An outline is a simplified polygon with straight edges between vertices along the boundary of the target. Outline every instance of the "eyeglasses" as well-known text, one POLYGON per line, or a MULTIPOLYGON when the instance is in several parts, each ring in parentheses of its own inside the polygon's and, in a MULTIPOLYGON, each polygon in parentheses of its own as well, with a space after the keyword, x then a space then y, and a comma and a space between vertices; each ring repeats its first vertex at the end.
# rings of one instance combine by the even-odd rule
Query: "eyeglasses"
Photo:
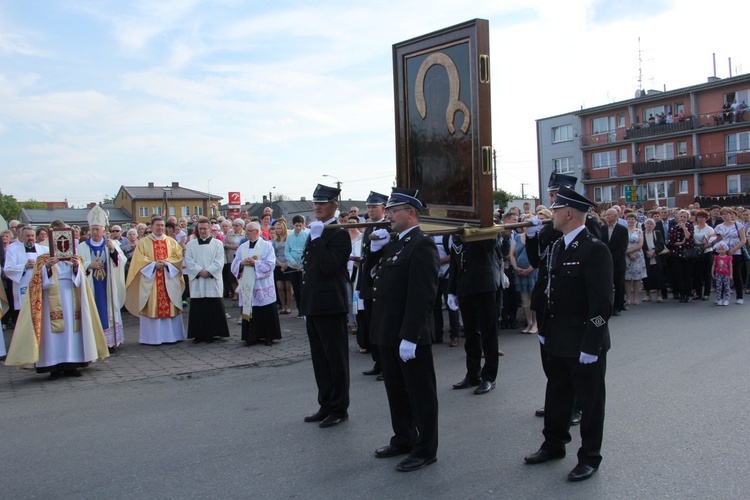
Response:
POLYGON ((120 230, 116 230, 113 229, 109 231, 112 232, 118 232, 118 233, 122 231, 120 230))

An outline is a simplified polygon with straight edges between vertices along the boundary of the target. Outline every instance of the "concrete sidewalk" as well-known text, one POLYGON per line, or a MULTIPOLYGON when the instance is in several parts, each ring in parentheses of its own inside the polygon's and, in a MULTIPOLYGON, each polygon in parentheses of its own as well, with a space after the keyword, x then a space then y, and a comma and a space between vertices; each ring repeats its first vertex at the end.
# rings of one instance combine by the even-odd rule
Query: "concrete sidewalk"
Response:
MULTIPOLYGON (((203 343, 193 344, 192 340, 158 346, 142 345, 138 343, 138 319, 127 312, 123 313, 125 343, 111 353, 109 358, 91 364, 82 370, 83 376, 79 378, 61 378, 53 381, 45 374, 38 374, 33 370, 22 370, 4 366, 0 367, 0 400, 20 395, 60 390, 62 386, 79 388, 166 376, 189 376, 193 373, 228 368, 297 361, 309 357, 309 347, 304 320, 297 317, 296 309, 290 315, 279 315, 282 338, 272 346, 258 345, 248 347, 241 340, 241 327, 237 322, 241 315, 241 311, 236 302, 224 298, 227 312, 232 316, 228 321, 230 337, 210 344, 203 343)), ((10 343, 12 334, 12 330, 4 332, 7 347, 10 343)), ((352 334, 350 341, 353 352, 357 352, 356 339, 352 334)), ((182 315, 187 330, 189 306, 182 315)))

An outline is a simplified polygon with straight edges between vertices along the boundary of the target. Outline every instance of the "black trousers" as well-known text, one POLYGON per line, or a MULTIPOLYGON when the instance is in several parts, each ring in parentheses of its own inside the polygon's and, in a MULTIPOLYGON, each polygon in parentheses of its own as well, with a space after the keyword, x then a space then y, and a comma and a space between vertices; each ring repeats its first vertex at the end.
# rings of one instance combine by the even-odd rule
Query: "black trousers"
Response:
POLYGON ((349 402, 349 360, 347 318, 345 313, 336 315, 306 316, 306 327, 310 345, 313 368, 318 391, 318 402, 322 411, 336 417, 344 417, 347 413, 349 402))
POLYGON ((692 284, 692 277, 694 262, 676 256, 672 256, 672 265, 674 272, 674 280, 672 286, 673 293, 679 295, 680 298, 688 296, 691 296, 692 284))
MULTIPOLYGON (((440 277, 437 294, 433 307, 433 311, 435 324, 435 342, 442 342, 444 334, 443 304, 447 302, 449 279, 440 277)), ((449 326, 449 333, 450 339, 459 338, 460 334, 460 325, 459 312, 448 308, 449 326)))
POLYGON ((418 345, 416 349, 416 357, 406 362, 402 361, 399 355, 399 346, 378 346, 383 369, 384 380, 389 406, 392 426, 394 434, 390 441, 390 445, 397 448, 411 448, 411 456, 423 458, 435 458, 438 445, 438 406, 434 366, 431 345, 418 345))
POLYGON ((498 365, 497 314, 495 292, 488 292, 459 297, 458 301, 464 324, 467 377, 473 380, 479 379, 493 381, 497 379, 498 365), (485 362, 483 368, 481 364, 482 353, 484 353, 485 362))
POLYGON ((623 310, 625 303, 625 271, 624 269, 620 271, 615 270, 613 275, 614 293, 614 299, 613 308, 616 310, 623 310))
POLYGON ((370 337, 370 327, 372 315, 372 308, 373 304, 371 299, 364 299, 364 310, 359 313, 362 317, 362 321, 358 323, 357 337, 358 345, 369 350, 374 363, 374 370, 378 371, 382 370, 380 359, 380 353, 378 348, 372 344, 370 337))
POLYGON ((289 274, 292 285, 293 292, 298 314, 300 310, 301 296, 301 278, 302 272, 293 272, 289 274))
POLYGON ((704 252, 701 259, 694 263, 693 276, 693 288, 696 294, 702 296, 709 296, 710 294, 712 282, 711 269, 713 262, 713 252, 704 252))
POLYGON ((566 445, 571 439, 569 430, 571 417, 576 405, 582 410, 580 429, 582 444, 578 451, 578 463, 598 467, 601 461, 601 449, 605 411, 605 389, 606 353, 601 354, 595 363, 582 365, 577 358, 567 358, 555 356, 548 353, 545 362, 548 379, 545 400, 544 433, 545 440, 541 448, 554 452, 564 451, 566 445))

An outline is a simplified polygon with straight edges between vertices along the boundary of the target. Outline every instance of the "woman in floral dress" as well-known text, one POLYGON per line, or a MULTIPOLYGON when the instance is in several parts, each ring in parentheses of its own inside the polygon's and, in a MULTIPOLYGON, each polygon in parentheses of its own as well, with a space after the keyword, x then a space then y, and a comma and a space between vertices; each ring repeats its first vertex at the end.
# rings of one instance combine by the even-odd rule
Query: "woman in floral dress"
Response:
POLYGON ((626 291, 626 303, 635 305, 639 304, 640 281, 647 277, 647 270, 644 256, 642 250, 644 239, 642 230, 637 227, 637 216, 633 213, 629 213, 626 217, 627 226, 629 234, 626 255, 625 287, 626 291))

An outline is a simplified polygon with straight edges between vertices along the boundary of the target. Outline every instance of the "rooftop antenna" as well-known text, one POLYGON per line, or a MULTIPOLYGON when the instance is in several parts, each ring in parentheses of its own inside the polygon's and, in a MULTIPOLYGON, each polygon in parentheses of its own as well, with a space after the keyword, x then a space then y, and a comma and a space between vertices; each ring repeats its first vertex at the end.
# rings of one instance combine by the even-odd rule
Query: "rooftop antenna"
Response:
POLYGON ((642 54, 640 41, 641 41, 640 37, 638 37, 638 65, 639 63, 638 70, 638 90, 642 91, 643 90, 642 79, 642 54))

